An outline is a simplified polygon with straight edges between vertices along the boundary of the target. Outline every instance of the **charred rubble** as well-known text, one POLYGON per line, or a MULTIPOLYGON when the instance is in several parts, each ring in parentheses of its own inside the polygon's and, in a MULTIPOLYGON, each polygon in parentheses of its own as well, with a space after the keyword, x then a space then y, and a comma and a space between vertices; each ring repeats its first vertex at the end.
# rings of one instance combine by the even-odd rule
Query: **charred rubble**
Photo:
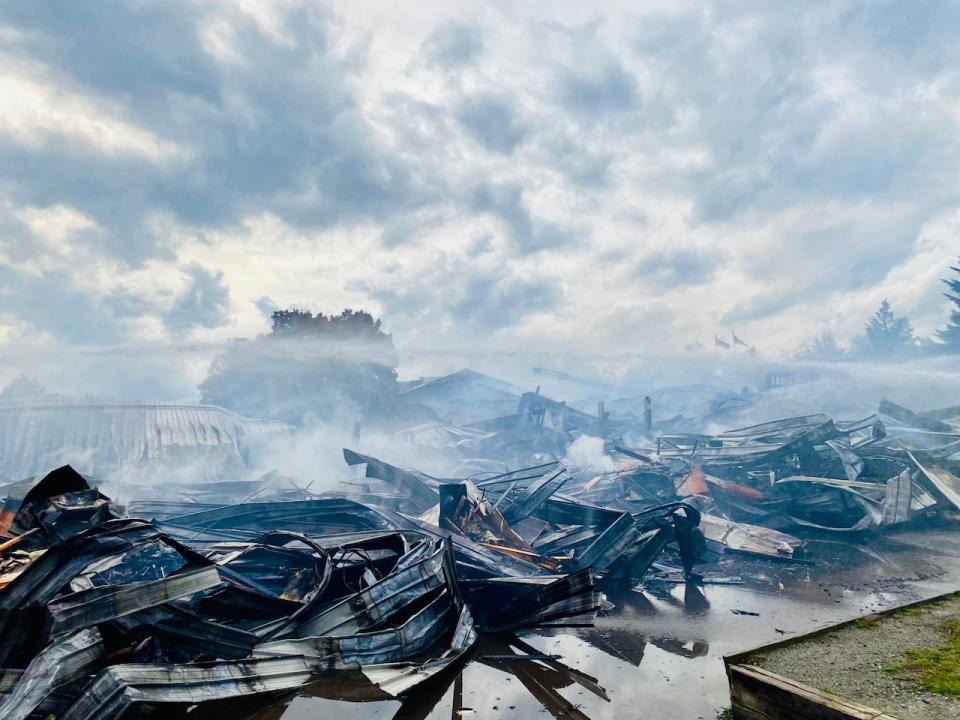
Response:
POLYGON ((483 492, 470 481, 431 484, 403 474, 411 489, 405 509, 436 503, 419 516, 339 497, 267 498, 233 504, 141 503, 118 508, 67 465, 51 473, 30 489, 8 521, 0 586, 2 717, 114 718, 129 711, 291 691, 337 671, 358 671, 387 695, 400 695, 447 668, 470 650, 479 633, 508 633, 521 627, 590 623, 604 604, 600 581, 637 580, 669 542, 677 544, 688 569, 700 553, 699 512, 679 502, 634 516, 556 497, 565 472, 556 464, 485 482, 483 492), (531 539, 573 522, 591 528, 589 541, 579 553, 558 534, 555 550, 535 549, 531 539))
MULTIPOLYGON (((875 415, 851 422, 813 414, 707 434, 660 434, 635 443, 625 424, 600 412, 594 417, 529 392, 512 418, 456 435, 463 440, 496 440, 513 427, 544 461, 507 471, 476 470, 469 477, 439 478, 345 448, 343 460, 357 471, 352 480, 322 494, 275 477, 180 486, 166 498, 117 505, 67 465, 34 482, 6 486, 0 529, 0 717, 84 720, 293 692, 346 672, 385 696, 402 696, 476 652, 476 646, 507 648, 480 661, 514 663, 515 631, 533 627, 590 624, 609 604, 606 597, 667 576, 696 585, 710 562, 725 553, 790 562, 810 562, 803 538, 812 533, 869 533, 960 511, 959 408, 921 414, 885 400, 875 415), (578 434, 602 437, 613 467, 602 472, 564 467, 559 452, 578 434)), ((550 656, 524 673, 572 671, 550 656)), ((523 443, 513 436, 511 453, 523 443)))

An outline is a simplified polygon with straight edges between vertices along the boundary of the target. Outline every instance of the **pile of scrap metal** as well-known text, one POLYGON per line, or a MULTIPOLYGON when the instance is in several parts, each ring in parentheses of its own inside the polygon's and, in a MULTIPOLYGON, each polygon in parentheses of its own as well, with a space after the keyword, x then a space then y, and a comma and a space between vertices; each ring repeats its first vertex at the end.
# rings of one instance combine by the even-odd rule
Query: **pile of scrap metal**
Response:
MULTIPOLYGON (((703 529, 708 539, 738 531, 732 524, 750 522, 777 529, 804 527, 829 531, 861 531, 901 525, 942 510, 960 511, 960 426, 883 401, 879 413, 855 422, 836 421, 824 415, 797 417, 727 431, 716 435, 672 435, 659 437, 656 448, 645 452, 618 448, 623 458, 617 472, 592 479, 581 487, 579 496, 591 501, 632 510, 683 497, 704 511, 703 529)), ((938 412, 943 418, 960 407, 938 412)))
POLYGON ((741 521, 734 521, 721 514, 701 467, 691 460, 687 464, 658 462, 649 456, 622 448, 611 451, 616 469, 601 474, 578 473, 565 489, 570 497, 612 509, 634 513, 647 511, 667 503, 682 501, 700 510, 700 529, 710 548, 717 556, 729 552, 751 556, 787 560, 805 560, 807 542, 778 530, 741 521))
POLYGON ((542 625, 590 624, 605 601, 595 585, 595 572, 630 575, 656 548, 676 536, 689 543, 697 512, 678 506, 637 521, 631 515, 606 511, 554 498, 547 513, 584 528, 582 541, 554 537, 548 551, 534 552, 524 536, 535 522, 530 513, 541 510, 557 479, 515 477, 495 492, 497 508, 478 497, 476 487, 466 483, 431 488, 442 527, 383 508, 334 497, 220 505, 170 502, 154 505, 153 520, 135 519, 136 502, 122 518, 109 500, 67 465, 47 475, 6 513, 0 544, 0 717, 88 720, 188 707, 199 703, 295 691, 329 674, 348 670, 388 695, 399 696, 458 661, 470 649, 479 633, 542 625))
POLYGON ((564 456, 571 442, 584 434, 624 445, 652 439, 653 433, 697 429, 749 410, 757 398, 745 389, 739 393, 703 385, 661 388, 650 395, 620 398, 610 394, 616 386, 538 367, 534 373, 601 388, 604 392, 572 404, 552 399, 541 392, 539 386, 531 392, 473 370, 463 370, 446 376, 413 381, 400 395, 397 438, 416 446, 421 467, 454 467, 465 475, 493 466, 521 467, 564 456), (660 418, 654 423, 654 405, 660 418))
MULTIPOLYGON (((864 531, 899 526, 945 510, 960 511, 960 407, 920 414, 885 400, 877 413, 859 421, 836 421, 823 414, 789 418, 714 434, 659 435, 654 449, 628 449, 615 441, 606 443, 616 468, 600 474, 585 471, 567 472, 555 462, 500 475, 476 474, 476 482, 438 479, 413 470, 402 470, 375 459, 345 450, 348 465, 366 464, 366 478, 355 482, 349 493, 364 502, 382 505, 474 539, 494 549, 550 567, 566 551, 559 566, 572 569, 585 556, 597 571, 617 578, 618 564, 612 573, 602 562, 613 559, 615 549, 599 563, 588 552, 591 543, 605 541, 619 531, 646 533, 651 518, 663 519, 679 512, 691 518, 691 506, 699 510, 698 526, 711 549, 786 560, 805 560, 807 542, 783 531, 864 531), (459 518, 465 507, 472 508, 468 521, 459 518)), ((533 393, 522 395, 522 406, 548 429, 585 434, 598 431, 591 417, 533 393)), ((636 581, 648 567, 640 561, 620 579, 636 581)))
POLYGON ((467 369, 446 376, 415 381, 401 393, 399 405, 403 426, 395 430, 396 437, 417 447, 423 468, 436 461, 437 466, 450 467, 458 464, 465 474, 494 465, 520 467, 563 456, 569 444, 580 435, 610 437, 622 435, 636 418, 614 418, 598 403, 596 416, 540 394, 539 386, 535 392, 527 392, 506 382, 471 370, 467 369))
MULTIPOLYGON (((590 543, 665 516, 678 513, 691 518, 691 506, 699 510, 699 528, 712 550, 788 560, 805 560, 806 542, 783 531, 865 531, 901 525, 943 510, 960 510, 960 427, 960 407, 920 414, 885 400, 876 414, 857 421, 836 421, 824 414, 790 418, 712 434, 660 435, 655 448, 634 450, 607 443, 615 468, 603 473, 567 472, 555 462, 500 475, 478 474, 475 482, 438 479, 413 470, 403 470, 348 450, 344 454, 349 465, 366 464, 366 478, 354 483, 351 493, 364 502, 383 505, 478 540, 494 549, 550 567, 574 568, 577 559, 586 556, 597 571, 625 581, 637 581, 649 566, 639 562, 623 576, 605 567, 587 552, 590 543), (464 507, 470 507, 469 521, 459 519, 464 507)), ((546 417, 552 413, 564 421, 548 425, 561 427, 583 415, 531 392, 523 396, 527 407, 546 417)), ((589 422, 580 431, 590 432, 589 422)))
MULTIPOLYGON (((549 573, 564 572, 575 576, 590 571, 606 584, 630 588, 636 585, 668 545, 678 553, 685 575, 689 576, 706 549, 700 526, 700 512, 689 504, 677 500, 644 508, 637 512, 600 506, 560 492, 572 477, 558 461, 478 479, 451 480, 435 478, 414 470, 405 470, 350 450, 343 450, 348 466, 365 466, 365 477, 349 489, 367 504, 387 504, 422 529, 447 534, 459 549, 463 543, 549 573)), ((489 622, 498 627, 502 621, 492 617, 489 622)))
POLYGON ((364 479, 346 484, 349 489, 345 494, 365 503, 387 506, 422 521, 471 538, 497 551, 533 561, 550 570, 559 567, 569 570, 590 566, 608 583, 630 588, 639 582, 665 549, 674 550, 680 561, 682 579, 693 578, 692 564, 708 560, 705 548, 780 559, 803 559, 806 542, 784 533, 706 513, 714 506, 704 496, 676 490, 683 480, 677 480, 669 467, 623 448, 616 456, 617 470, 597 475, 569 471, 556 461, 475 481, 438 479, 415 470, 400 469, 375 458, 344 449, 347 464, 366 467, 364 479))

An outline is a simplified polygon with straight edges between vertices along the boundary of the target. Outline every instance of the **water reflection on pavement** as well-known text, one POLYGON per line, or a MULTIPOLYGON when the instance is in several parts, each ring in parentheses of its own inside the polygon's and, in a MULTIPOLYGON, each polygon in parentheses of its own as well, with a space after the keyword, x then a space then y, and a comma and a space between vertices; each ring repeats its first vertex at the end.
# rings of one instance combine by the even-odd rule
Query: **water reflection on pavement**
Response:
POLYGON ((206 720, 307 720, 313 717, 412 720, 554 717, 565 720, 596 720, 632 718, 713 718, 729 704, 722 656, 856 616, 960 588, 960 532, 943 528, 878 537, 810 539, 814 564, 787 564, 728 556, 709 569, 708 578, 723 578, 723 584, 694 585, 649 583, 639 591, 623 591, 607 595, 616 607, 590 628, 557 628, 515 637, 482 636, 465 662, 418 688, 403 701, 385 694, 358 673, 316 682, 298 695, 271 699, 255 706, 248 701, 195 708, 186 716, 206 720))

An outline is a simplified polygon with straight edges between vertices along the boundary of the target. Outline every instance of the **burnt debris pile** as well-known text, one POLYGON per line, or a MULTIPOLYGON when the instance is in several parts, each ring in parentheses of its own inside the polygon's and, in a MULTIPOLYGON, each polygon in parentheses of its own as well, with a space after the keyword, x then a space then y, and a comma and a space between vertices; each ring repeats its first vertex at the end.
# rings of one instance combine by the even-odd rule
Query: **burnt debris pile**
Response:
POLYGON ((679 502, 639 514, 610 510, 555 496, 566 475, 558 463, 482 482, 437 483, 371 460, 367 466, 408 482, 403 508, 424 509, 421 517, 343 497, 260 498, 234 504, 142 503, 140 509, 153 509, 150 521, 131 516, 137 503, 121 511, 68 466, 55 470, 30 489, 13 513, 8 502, 0 593, 2 717, 114 718, 134 710, 291 691, 337 671, 358 671, 388 696, 402 695, 455 662, 474 645, 478 632, 505 632, 538 625, 590 624, 605 601, 597 586, 599 579, 637 580, 670 542, 676 544, 688 568, 696 558, 700 541, 697 511, 679 502))
MULTIPOLYGON (((343 451, 347 464, 366 467, 365 477, 347 484, 342 495, 368 504, 388 507, 478 540, 486 531, 487 545, 522 558, 532 552, 562 557, 566 567, 587 556, 597 572, 635 582, 646 568, 641 564, 621 575, 593 557, 592 543, 612 539, 618 532, 645 534, 650 523, 675 522, 672 545, 679 548, 686 575, 700 554, 693 547, 698 536, 677 529, 696 520, 711 549, 790 560, 805 559, 805 542, 795 535, 816 531, 835 533, 881 530, 960 512, 960 407, 919 414, 885 399, 876 413, 856 421, 841 421, 822 414, 794 417, 708 434, 699 433, 641 434, 628 418, 617 421, 572 410, 563 405, 528 392, 512 421, 540 431, 563 450, 585 435, 601 443, 608 468, 565 468, 555 461, 512 472, 476 471, 471 482, 439 479, 414 470, 404 470, 349 450, 343 451), (466 506, 476 509, 472 515, 461 517, 466 506), (533 406, 541 412, 523 416, 533 406), (461 487, 453 498, 450 488, 461 487)), ((543 457, 544 452, 530 450, 528 458, 543 457)))
MULTIPOLYGON (((433 420, 429 435, 462 448, 501 445, 504 456, 541 460, 524 467, 473 470, 468 477, 441 478, 349 449, 342 451, 353 478, 324 493, 273 477, 173 486, 162 500, 138 500, 119 507, 67 465, 38 481, 6 485, 0 530, 0 718, 107 719, 145 710, 292 692, 338 673, 350 673, 385 696, 400 696, 471 654, 477 640, 536 626, 589 625, 608 604, 603 590, 628 591, 659 577, 697 584, 709 562, 726 553, 808 563, 804 539, 809 533, 874 532, 960 511, 960 408, 920 414, 885 400, 875 415, 851 422, 814 414, 709 434, 652 434, 650 417, 640 418, 640 431, 602 411, 594 417, 528 392, 516 413, 476 426, 484 408, 460 408, 469 427, 433 420), (576 438, 588 435, 600 444, 607 467, 575 467, 560 460, 576 438)), ((483 398, 488 413, 508 405, 496 387, 483 398)), ((438 388, 422 385, 409 391, 427 398, 438 388)))
MULTIPOLYGON (((834 532, 846 532, 885 529, 943 512, 952 513, 960 509, 960 482, 956 474, 960 465, 960 430, 946 422, 913 412, 891 402, 882 401, 878 413, 857 421, 836 421, 824 415, 803 416, 731 430, 715 435, 661 435, 656 442, 657 467, 675 479, 680 495, 697 497, 713 511, 731 520, 756 523, 773 528, 806 528, 834 532)), ((960 407, 939 412, 946 416, 960 415, 960 407)))

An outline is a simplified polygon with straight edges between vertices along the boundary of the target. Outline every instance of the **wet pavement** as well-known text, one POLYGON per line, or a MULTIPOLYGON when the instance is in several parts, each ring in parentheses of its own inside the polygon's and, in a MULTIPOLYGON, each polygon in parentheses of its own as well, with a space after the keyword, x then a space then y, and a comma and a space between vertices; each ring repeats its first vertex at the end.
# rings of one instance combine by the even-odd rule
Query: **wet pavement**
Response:
POLYGON ((257 706, 205 708, 189 717, 228 717, 232 720, 307 720, 311 718, 445 718, 563 718, 600 720, 618 718, 714 719, 729 703, 722 656, 871 612, 960 589, 960 526, 945 527, 878 536, 810 538, 812 564, 789 564, 727 556, 717 565, 704 567, 711 577, 739 577, 743 584, 707 584, 703 587, 650 583, 641 590, 608 594, 617 608, 599 617, 594 628, 565 628, 531 633, 519 638, 482 638, 466 664, 415 690, 405 703, 381 694, 359 677, 316 683, 303 695, 257 706), (534 653, 561 657, 516 661, 503 656, 534 653))

